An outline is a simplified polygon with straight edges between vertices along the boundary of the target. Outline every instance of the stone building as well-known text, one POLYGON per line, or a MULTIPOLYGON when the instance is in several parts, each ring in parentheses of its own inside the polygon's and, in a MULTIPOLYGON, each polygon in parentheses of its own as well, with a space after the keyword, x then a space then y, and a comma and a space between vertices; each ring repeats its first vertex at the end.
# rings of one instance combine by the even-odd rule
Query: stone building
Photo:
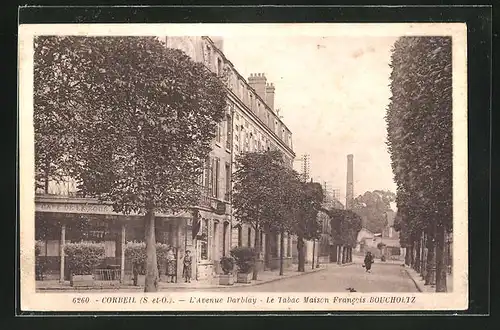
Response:
MULTIPOLYGON (((195 37, 165 37, 167 47, 180 49, 197 61, 203 63, 226 82, 228 107, 226 118, 218 126, 212 149, 207 158, 204 172, 198 181, 204 194, 197 208, 201 224, 198 230, 193 230, 194 218, 191 212, 157 215, 156 235, 157 241, 174 247, 178 263, 177 272, 179 279, 182 273, 181 258, 188 249, 193 255, 193 278, 199 281, 211 281, 221 271, 219 261, 222 256, 228 255, 233 246, 253 246, 256 232, 247 225, 238 223, 233 216, 230 202, 232 185, 231 175, 236 154, 245 151, 281 150, 292 167, 294 156, 291 133, 274 110, 274 98, 275 88, 272 83, 268 83, 264 73, 252 74, 246 81, 223 54, 223 38, 195 37)), ((75 182, 68 178, 67 182, 50 182, 48 191, 37 190, 35 198, 35 216, 36 238, 42 247, 39 258, 45 260, 45 278, 69 279, 68 269, 62 252, 66 243, 80 240, 103 242, 105 246, 106 258, 102 268, 114 267, 119 269, 120 281, 129 281, 131 276, 131 266, 125 257, 125 247, 127 242, 144 240, 143 216, 115 214, 110 205, 98 203, 95 199, 79 197, 75 182)), ((267 268, 279 268, 279 234, 261 232, 261 258, 267 268)), ((286 264, 291 263, 291 240, 288 234, 285 240, 286 264)), ((164 273, 164 267, 160 268, 160 274, 164 273)))
MULTIPOLYGON (((203 63, 224 80, 227 86, 229 113, 226 120, 220 125, 221 135, 226 136, 226 151, 231 153, 231 157, 233 164, 237 155, 242 152, 252 151, 279 150, 285 155, 286 164, 292 167, 295 156, 293 149, 291 132, 282 121, 275 108, 275 86, 268 81, 264 73, 251 74, 246 80, 223 53, 223 39, 219 37, 166 37, 167 47, 181 49, 193 59, 203 63)), ((261 258, 265 267, 273 269, 279 267, 280 241, 280 234, 260 232, 261 250, 261 258)), ((231 246, 254 246, 256 231, 248 225, 239 223, 234 217, 231 222, 231 246)), ((285 240, 285 264, 292 264, 292 241, 288 234, 285 240)), ((221 255, 219 250, 217 257, 221 255)))

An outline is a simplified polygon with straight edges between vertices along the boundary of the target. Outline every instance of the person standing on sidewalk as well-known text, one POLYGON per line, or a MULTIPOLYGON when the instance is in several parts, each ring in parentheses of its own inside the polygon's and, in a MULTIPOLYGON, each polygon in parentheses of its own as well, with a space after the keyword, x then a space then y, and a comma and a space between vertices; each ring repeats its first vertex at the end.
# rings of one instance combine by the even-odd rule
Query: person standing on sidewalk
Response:
POLYGON ((167 283, 172 283, 174 282, 174 278, 176 275, 176 260, 172 247, 169 247, 167 251, 166 258, 167 266, 166 264, 166 269, 167 283))
POLYGON ((364 266, 366 270, 366 272, 371 273, 371 265, 373 264, 374 260, 373 255, 368 251, 365 256, 364 261, 364 266))
POLYGON ((192 267, 192 258, 190 254, 190 250, 186 250, 186 253, 183 259, 183 277, 185 278, 185 282, 188 283, 190 283, 191 279, 192 267))

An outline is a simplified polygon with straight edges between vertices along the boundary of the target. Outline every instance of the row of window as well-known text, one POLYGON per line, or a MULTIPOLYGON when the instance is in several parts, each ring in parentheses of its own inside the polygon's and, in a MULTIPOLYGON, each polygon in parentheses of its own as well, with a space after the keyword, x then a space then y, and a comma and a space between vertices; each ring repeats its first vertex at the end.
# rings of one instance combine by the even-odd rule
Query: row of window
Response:
POLYGON ((231 167, 229 162, 225 162, 224 167, 224 174, 222 175, 221 161, 219 157, 208 157, 205 162, 204 173, 200 176, 199 181, 200 186, 204 187, 211 197, 218 199, 223 199, 229 201, 230 194, 231 188, 231 167), (221 187, 224 187, 224 191, 221 191, 221 187), (220 184, 224 181, 224 185, 220 184))
POLYGON ((236 74, 229 71, 224 73, 224 64, 220 56, 216 56, 216 61, 213 60, 214 56, 214 51, 209 44, 205 46, 205 65, 214 70, 218 76, 222 76, 225 74, 230 74, 230 76, 226 77, 227 81, 227 87, 233 91, 243 103, 263 121, 287 146, 291 147, 291 135, 284 127, 280 127, 280 123, 275 119, 275 115, 262 104, 244 82, 239 80, 236 74), (213 63, 215 63, 215 67, 213 67, 213 63))
MULTIPOLYGON (((257 133, 255 129, 250 129, 249 123, 246 119, 243 124, 239 125, 240 119, 240 115, 236 113, 236 118, 234 128, 234 150, 236 153, 243 152, 263 151, 270 150, 278 150, 278 147, 267 139, 263 139, 261 134, 257 133)), ((215 142, 220 146, 222 146, 223 140, 223 136, 225 136, 225 148, 229 151, 231 148, 231 140, 232 136, 231 127, 233 124, 231 116, 227 115, 225 120, 217 124, 215 135, 215 142)))
POLYGON ((229 223, 225 221, 222 225, 216 222, 213 223, 213 227, 211 229, 209 228, 210 222, 208 219, 202 219, 202 236, 198 239, 199 249, 199 258, 202 260, 217 260, 221 258, 219 257, 226 256, 229 252, 228 248, 229 246, 229 223), (219 226, 222 226, 222 230, 223 231, 219 232, 219 226), (212 247, 210 252, 209 246, 212 247))

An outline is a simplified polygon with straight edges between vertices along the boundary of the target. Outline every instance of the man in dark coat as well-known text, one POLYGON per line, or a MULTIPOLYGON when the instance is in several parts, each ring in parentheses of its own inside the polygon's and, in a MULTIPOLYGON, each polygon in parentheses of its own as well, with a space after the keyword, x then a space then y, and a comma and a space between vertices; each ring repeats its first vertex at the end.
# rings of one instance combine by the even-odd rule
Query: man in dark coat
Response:
POLYGON ((366 271, 370 273, 371 271, 371 265, 372 265, 374 261, 373 254, 372 256, 371 252, 367 252, 364 259, 364 264, 366 271))

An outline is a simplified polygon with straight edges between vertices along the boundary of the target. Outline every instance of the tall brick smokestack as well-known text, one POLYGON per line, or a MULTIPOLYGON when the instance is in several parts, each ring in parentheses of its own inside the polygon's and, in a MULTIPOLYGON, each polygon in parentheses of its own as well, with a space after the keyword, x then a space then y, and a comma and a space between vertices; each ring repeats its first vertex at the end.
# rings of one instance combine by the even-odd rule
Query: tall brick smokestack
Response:
POLYGON ((351 210, 353 206, 354 197, 353 184, 353 156, 354 155, 351 154, 347 155, 347 175, 346 196, 346 208, 347 210, 351 210))

